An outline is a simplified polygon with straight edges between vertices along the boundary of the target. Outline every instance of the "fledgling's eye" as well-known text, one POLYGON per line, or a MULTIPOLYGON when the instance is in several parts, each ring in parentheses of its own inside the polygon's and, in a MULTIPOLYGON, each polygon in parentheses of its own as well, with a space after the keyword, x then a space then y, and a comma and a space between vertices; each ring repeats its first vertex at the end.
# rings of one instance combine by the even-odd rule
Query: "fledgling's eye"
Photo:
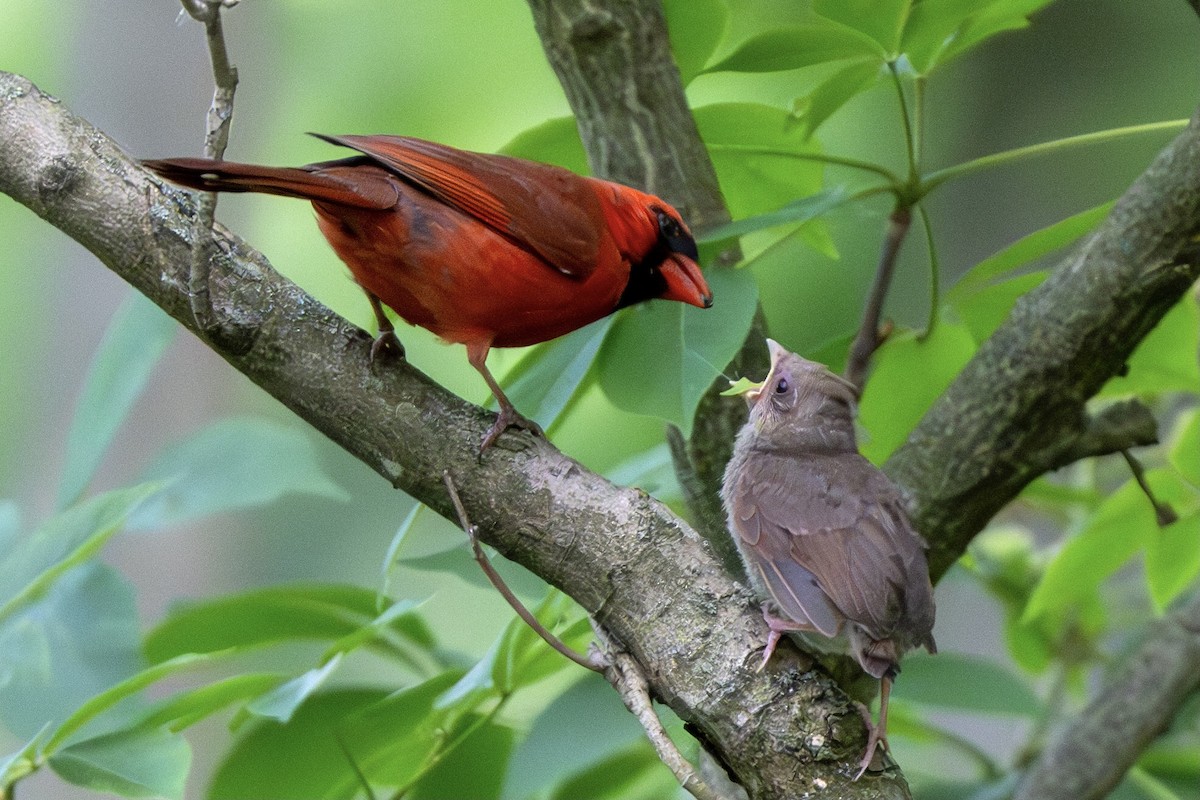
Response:
POLYGON ((783 394, 789 391, 790 385, 787 379, 782 377, 776 382, 775 392, 778 394, 783 394))

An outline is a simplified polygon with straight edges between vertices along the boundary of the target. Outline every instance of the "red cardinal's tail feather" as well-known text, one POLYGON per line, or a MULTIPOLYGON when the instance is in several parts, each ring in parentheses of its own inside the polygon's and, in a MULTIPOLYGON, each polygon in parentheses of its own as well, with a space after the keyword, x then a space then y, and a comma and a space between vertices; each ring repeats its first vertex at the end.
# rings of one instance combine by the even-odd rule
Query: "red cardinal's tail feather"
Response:
POLYGON ((324 169, 298 168, 283 168, 192 158, 141 161, 143 166, 171 182, 202 191, 255 192, 372 209, 388 209, 395 205, 398 195, 394 184, 382 169, 376 181, 361 168, 355 171, 353 181, 343 179, 334 165, 322 165, 324 169))

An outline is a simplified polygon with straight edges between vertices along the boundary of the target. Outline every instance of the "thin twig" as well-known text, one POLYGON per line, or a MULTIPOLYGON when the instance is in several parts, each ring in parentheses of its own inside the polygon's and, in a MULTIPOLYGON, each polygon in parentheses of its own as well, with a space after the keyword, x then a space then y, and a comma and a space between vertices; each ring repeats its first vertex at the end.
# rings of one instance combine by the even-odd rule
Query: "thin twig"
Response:
POLYGON ((484 572, 489 581, 504 598, 522 620, 551 647, 572 661, 585 668, 603 674, 603 666, 591 657, 582 655, 571 649, 537 619, 514 594, 491 564, 478 541, 478 528, 470 522, 449 470, 444 470, 443 481, 462 527, 468 536, 475 558, 484 572))
POLYGON ((875 278, 868 300, 861 325, 852 345, 845 373, 846 378, 861 390, 864 385, 870 358, 884 339, 880 334, 880 323, 884 302, 889 289, 900 248, 911 226, 911 208, 900 204, 890 216, 889 224, 875 278))
MULTIPOLYGON (((237 70, 229 61, 221 20, 221 10, 236 5, 239 0, 182 0, 182 5, 189 15, 204 24, 215 84, 214 96, 206 118, 205 157, 221 161, 227 147, 235 93, 238 80, 237 70)), ((194 250, 188 284, 190 307, 197 325, 201 330, 208 331, 212 328, 212 309, 209 285, 209 261, 212 245, 212 233, 218 196, 214 191, 200 194, 197 210, 195 239, 198 245, 194 250)))
POLYGON ((1138 459, 1127 449, 1121 449, 1121 453, 1129 467, 1136 481, 1154 508, 1156 517, 1156 521, 1159 527, 1165 527, 1177 521, 1179 516, 1167 502, 1158 500, 1145 478, 1144 469, 1138 459))
POLYGON ((683 788, 699 800, 726 800, 723 795, 713 789, 700 775, 696 767, 681 754, 665 729, 653 706, 646 677, 637 662, 627 653, 614 646, 602 627, 593 619, 593 628, 606 652, 603 657, 607 665, 604 675, 618 692, 627 708, 641 724, 658 757, 670 770, 683 788))

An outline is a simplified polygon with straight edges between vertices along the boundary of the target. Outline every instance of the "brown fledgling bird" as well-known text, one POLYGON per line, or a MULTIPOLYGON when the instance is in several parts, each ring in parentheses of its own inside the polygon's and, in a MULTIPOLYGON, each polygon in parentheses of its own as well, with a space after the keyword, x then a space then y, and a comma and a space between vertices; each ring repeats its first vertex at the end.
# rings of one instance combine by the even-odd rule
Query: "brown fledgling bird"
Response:
POLYGON ((490 348, 527 346, 562 336, 626 306, 657 298, 708 308, 713 295, 699 269, 696 243, 676 210, 657 197, 612 182, 580 176, 562 168, 506 156, 471 152, 406 136, 317 136, 358 152, 348 158, 293 169, 199 159, 147 160, 143 165, 170 181, 203 191, 256 192, 306 199, 313 204, 321 231, 368 296, 381 330, 371 357, 387 347, 403 352, 383 305, 411 324, 426 328, 444 340, 465 344, 470 364, 480 373, 500 405, 500 414, 483 440, 481 453, 510 425, 539 429, 518 414, 485 364, 490 348))
POLYGON ((807 631, 833 638, 845 631, 851 651, 865 671, 881 681, 881 704, 877 726, 863 712, 870 734, 856 779, 867 769, 881 740, 886 748, 887 705, 891 686, 904 651, 919 646, 937 652, 932 634, 935 612, 924 542, 907 517, 897 486, 858 452, 853 424, 858 396, 855 386, 820 364, 801 358, 768 339, 772 367, 764 383, 743 393, 750 407, 750 418, 737 437, 734 452, 725 472, 722 494, 730 528, 749 577, 764 601, 763 614, 771 630, 760 669, 767 663, 783 631, 807 631))

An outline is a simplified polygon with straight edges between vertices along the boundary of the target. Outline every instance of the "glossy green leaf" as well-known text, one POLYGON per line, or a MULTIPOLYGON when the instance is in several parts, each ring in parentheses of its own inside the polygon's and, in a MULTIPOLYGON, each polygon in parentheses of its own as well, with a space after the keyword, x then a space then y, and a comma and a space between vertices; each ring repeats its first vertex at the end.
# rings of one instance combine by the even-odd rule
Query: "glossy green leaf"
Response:
POLYGON ((815 20, 807 24, 776 28, 751 36, 727 56, 707 69, 706 72, 769 72, 795 69, 811 65, 854 58, 873 57, 882 60, 886 55, 882 47, 868 35, 849 27, 828 21, 815 20))
POLYGON ((722 0, 663 0, 663 10, 667 24, 673 55, 685 86, 704 69, 724 34, 730 10, 722 0))
MULTIPOLYGON (((1050 563, 1041 581, 1034 591, 1024 612, 1023 620, 1027 622, 1043 616, 1058 617, 1076 607, 1087 598, 1095 595, 1100 584, 1145 546, 1151 537, 1159 534, 1154 512, 1148 500, 1134 480, 1130 479, 1119 489, 1109 496, 1078 533, 1072 536, 1050 563)), ((1149 470, 1146 478, 1156 490, 1166 487, 1164 470, 1149 470)))
POLYGON ((343 654, 337 653, 324 664, 310 670, 258 697, 247 705, 246 710, 253 715, 285 723, 289 721, 301 704, 317 691, 340 665, 343 654))
POLYGON ((273 689, 282 683, 286 676, 278 673, 248 673, 237 675, 175 694, 157 703, 131 727, 146 729, 166 726, 169 730, 179 731, 237 702, 249 700, 273 689))
POLYGON ((813 10, 822 16, 865 34, 878 43, 884 52, 890 55, 896 53, 913 0, 813 0, 813 10))
POLYGON ((1029 15, 1048 4, 1051 0, 924 0, 914 5, 903 34, 901 47, 918 73, 926 74, 936 67, 969 50, 997 33, 1027 27, 1029 15))
POLYGON ((679 303, 647 303, 627 309, 616 320, 598 355, 598 378, 603 391, 616 406, 630 412, 662 418, 679 426, 688 435, 701 397, 741 347, 757 307, 757 288, 753 276, 744 270, 713 268, 705 273, 715 299, 712 309, 699 309, 679 303))
POLYGON ((961 296, 955 302, 954 308, 958 318, 968 329, 974 342, 979 346, 1008 318, 1017 299, 1043 282, 1049 274, 1045 271, 1037 271, 984 287, 961 296))
POLYGON ((849 193, 842 187, 838 186, 792 202, 776 210, 733 221, 707 232, 702 238, 704 242, 713 242, 732 237, 741 236, 751 232, 786 224, 798 224, 811 221, 846 203, 851 199, 849 193))
MULTIPOLYGON (((293 584, 262 589, 179 607, 146 636, 144 648, 148 659, 156 663, 187 652, 209 652, 234 648, 247 648, 293 639, 322 639, 337 640, 373 623, 377 615, 376 593, 362 587, 332 584, 293 584)), ((389 625, 390 632, 422 648, 432 648, 434 639, 426 624, 415 614, 404 614, 389 625)))
POLYGON ((138 617, 133 589, 123 577, 105 564, 91 562, 71 571, 55 582, 37 601, 25 606, 0 627, 0 674, 0 716, 7 728, 22 738, 30 738, 49 721, 61 722, 89 699, 141 670, 138 617))
POLYGON ((424 774, 405 797, 414 800, 494 800, 501 797, 501 791, 508 768, 510 755, 517 737, 510 727, 487 722, 476 728, 431 769, 424 774))
POLYGON ((925 653, 912 653, 904 659, 902 679, 897 681, 893 691, 896 697, 930 706, 990 714, 1034 716, 1041 711, 1041 703, 1030 685, 1024 678, 992 660, 960 653, 942 652, 933 657, 925 653))
POLYGON ((1187 293, 1142 340, 1128 362, 1128 370, 1126 376, 1113 378, 1102 389, 1098 396, 1109 397, 1136 394, 1156 395, 1171 391, 1196 392, 1200 384, 1200 362, 1196 355, 1200 347, 1200 302, 1193 293, 1187 293))
POLYGON ((946 302, 954 306, 968 296, 1015 271, 1067 246, 1089 232, 1107 216, 1115 200, 1078 213, 1025 236, 980 262, 962 276, 946 294, 946 302))
POLYGON ((167 487, 150 502, 146 503, 130 521, 131 527, 145 529, 177 524, 213 513, 268 504, 292 492, 343 501, 350 498, 339 485, 325 475, 308 432, 298 426, 281 424, 264 418, 235 417, 221 420, 206 428, 188 440, 165 451, 146 473, 148 479, 168 482, 167 487))
POLYGON ((678 796, 678 783, 657 757, 649 744, 644 742, 628 747, 570 776, 557 785, 549 796, 550 800, 578 800, 583 797, 592 800, 656 800, 678 796))
POLYGON ((943 64, 973 48, 989 38, 1003 32, 1022 29, 1029 26, 1029 16, 1049 4, 1053 0, 996 0, 980 13, 972 17, 957 31, 957 35, 943 48, 937 59, 939 64, 943 64))
POLYGON ((514 751, 505 789, 506 797, 538 797, 550 786, 564 781, 621 750, 631 747, 643 739, 644 734, 633 716, 629 714, 608 683, 597 675, 584 675, 578 682, 557 697, 534 719, 528 735, 514 751), (587 720, 588 735, 579 736, 581 720, 587 720))
POLYGON ((112 793, 130 797, 182 798, 191 761, 191 750, 183 738, 160 729, 114 732, 76 743, 50 756, 49 764, 56 773, 67 781, 95 791, 112 793))
MULTIPOLYGON (((315 800, 319 798, 350 799, 359 788, 354 768, 342 746, 347 746, 356 761, 362 758, 361 750, 351 747, 352 735, 360 732, 351 724, 354 717, 385 698, 381 690, 336 690, 317 695, 301 707, 287 725, 264 720, 247 731, 228 753, 215 772, 207 794, 209 800, 257 800, 264 797, 279 800, 315 800)), ((395 727, 388 725, 384 735, 392 734, 395 727)), ((413 724, 413 719, 403 719, 399 724, 413 724)), ((356 736, 353 744, 362 745, 356 736)))
POLYGON ((762 381, 753 381, 745 377, 741 377, 731 383, 729 388, 721 392, 721 396, 740 396, 752 390, 762 387, 762 381))
POLYGON ((870 435, 860 448, 864 455, 875 463, 882 463, 905 439, 911 430, 959 372, 975 351, 974 341, 963 326, 943 322, 922 342, 913 331, 894 334, 875 354, 875 366, 866 386, 860 408, 859 419, 870 435))
POLYGON ((825 121, 855 96, 873 86, 882 74, 879 61, 873 58, 853 63, 838 71, 820 83, 812 92, 796 101, 793 114, 800 117, 802 129, 806 136, 811 136, 819 127, 825 121))
POLYGON ((567 116, 550 119, 519 134, 499 151, 505 154, 560 166, 582 175, 591 174, 587 158, 574 116, 567 116))
POLYGON ((549 433, 585 387, 596 356, 615 319, 611 315, 571 333, 532 348, 504 378, 505 392, 514 405, 549 433))
POLYGON ((1147 537, 1145 568, 1151 597, 1159 611, 1163 610, 1200 576, 1200 513, 1192 512, 1147 537))
POLYGON ((1193 409, 1180 415, 1177 425, 1177 432, 1170 445, 1169 456, 1170 462, 1180 474, 1193 484, 1200 487, 1200 410, 1193 409))
POLYGON ((115 434, 144 388, 153 369, 180 326, 156 305, 137 292, 132 292, 117 311, 94 357, 67 436, 67 451, 58 497, 59 508, 65 507, 79 498, 91 480, 115 434))
POLYGON ((106 493, 64 510, 43 524, 30 536, 4 555, 3 568, 0 572, 0 622, 10 617, 22 606, 38 598, 64 573, 88 560, 124 525, 132 513, 160 490, 155 484, 144 484, 135 487, 106 493))

